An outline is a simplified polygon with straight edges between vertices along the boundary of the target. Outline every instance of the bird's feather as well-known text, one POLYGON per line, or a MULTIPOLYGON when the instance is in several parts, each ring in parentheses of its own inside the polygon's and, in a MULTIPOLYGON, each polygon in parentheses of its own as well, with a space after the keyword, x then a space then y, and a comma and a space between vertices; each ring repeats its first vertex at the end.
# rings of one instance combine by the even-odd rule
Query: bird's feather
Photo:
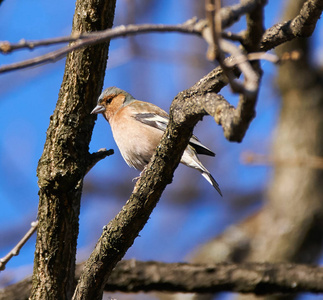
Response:
MULTIPOLYGON (((169 120, 168 116, 162 116, 158 114, 152 113, 139 113, 135 115, 135 119, 149 126, 151 126, 160 130, 165 131, 169 120)), ((189 141, 189 143, 195 150, 198 154, 202 154, 211 156, 215 156, 215 153, 213 152, 205 146, 199 141, 195 135, 193 135, 189 141)))

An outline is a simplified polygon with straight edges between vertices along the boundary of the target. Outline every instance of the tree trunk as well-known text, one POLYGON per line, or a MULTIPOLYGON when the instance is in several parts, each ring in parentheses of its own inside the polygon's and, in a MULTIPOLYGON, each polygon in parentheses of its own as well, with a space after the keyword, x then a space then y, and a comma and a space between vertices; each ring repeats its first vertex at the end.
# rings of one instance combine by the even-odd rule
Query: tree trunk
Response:
MULTIPOLYGON (((39 188, 39 207, 38 216, 39 220, 35 256, 31 299, 68 299, 72 297, 75 284, 74 279, 76 250, 78 231, 78 224, 83 178, 86 173, 89 162, 88 148, 94 123, 94 117, 89 114, 94 106, 102 88, 107 58, 109 43, 89 47, 70 53, 67 58, 64 76, 55 111, 51 117, 43 153, 39 163, 37 171, 39 188)), ((77 0, 72 29, 73 34, 102 30, 112 27, 116 0, 105 1, 77 0)))

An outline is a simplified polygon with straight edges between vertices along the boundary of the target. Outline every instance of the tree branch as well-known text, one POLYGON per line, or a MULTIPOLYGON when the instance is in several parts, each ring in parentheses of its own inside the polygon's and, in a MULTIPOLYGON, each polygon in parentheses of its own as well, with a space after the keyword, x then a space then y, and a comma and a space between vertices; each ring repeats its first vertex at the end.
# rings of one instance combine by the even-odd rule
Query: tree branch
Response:
POLYGON ((323 157, 316 156, 310 155, 294 157, 277 157, 268 155, 264 155, 251 152, 244 152, 241 156, 241 161, 245 164, 249 164, 257 166, 273 165, 278 166, 291 166, 295 167, 295 166, 304 168, 323 169, 323 157))
POLYGON ((56 38, 43 41, 33 41, 29 42, 25 41, 11 46, 8 42, 2 42, 0 45, 0 49, 3 52, 9 52, 12 50, 25 47, 29 48, 33 48, 37 46, 41 46, 62 43, 69 41, 74 42, 74 43, 59 49, 34 58, 0 67, 0 73, 3 73, 11 71, 56 61, 66 56, 66 54, 86 46, 94 45, 108 41, 111 39, 134 34, 158 32, 179 32, 184 33, 199 34, 199 32, 195 26, 189 22, 178 25, 160 25, 150 24, 121 26, 111 29, 99 32, 90 33, 77 36, 73 35, 69 37, 56 38))
MULTIPOLYGON (((80 202, 84 177, 92 161, 88 150, 95 119, 90 113, 95 104, 102 89, 109 44, 105 43, 72 52, 67 57, 63 81, 54 113, 51 117, 43 152, 38 164, 37 172, 39 189, 38 225, 33 277, 33 286, 30 299, 71 299, 75 286, 75 258, 79 224, 80 202)), ((96 31, 112 27, 115 5, 115 0, 101 0, 95 1, 77 0, 73 23, 73 32, 96 31)))
MULTIPOLYGON (((31 50, 37 47, 54 45, 63 43, 80 42, 86 39, 85 44, 81 43, 77 45, 78 48, 98 42, 103 42, 113 38, 124 37, 128 35, 151 32, 176 32, 201 34, 201 30, 206 24, 205 20, 198 21, 197 19, 193 18, 184 23, 175 25, 153 24, 131 25, 126 26, 122 25, 111 29, 104 30, 100 32, 84 33, 73 32, 70 36, 52 38, 36 41, 27 41, 23 39, 16 44, 12 44, 7 41, 0 42, 0 52, 6 54, 16 50, 26 48, 31 50)), ((249 0, 242 3, 221 9, 221 19, 223 28, 227 28, 235 22, 239 20, 241 16, 253 10, 259 0, 249 0)), ((75 48, 68 50, 71 51, 77 49, 75 48)), ((230 37, 225 34, 228 38, 230 37)))
POLYGON ((280 45, 297 37, 307 37, 311 36, 322 13, 323 7, 323 0, 307 0, 304 4, 298 15, 294 18, 290 20, 285 22, 279 23, 266 30, 262 39, 260 50, 263 51, 267 51, 274 48, 279 45, 280 45))
MULTIPOLYGON (((164 263, 151 261, 145 262, 133 260, 126 260, 118 263, 104 288, 105 292, 110 292, 119 291, 129 293, 133 293, 141 291, 146 292, 157 292, 208 293, 227 292, 250 293, 259 295, 280 294, 286 294, 303 292, 316 293, 323 293, 323 268, 310 266, 285 263, 245 263, 241 264, 227 263, 212 264, 164 263)), ((31 278, 29 277, 22 281, 7 287, 0 291, 0 300, 11 299, 11 300, 26 299, 29 293, 31 285, 31 278)), ((76 269, 76 279, 77 279, 84 265, 85 264, 79 264, 76 269)))
MULTIPOLYGON (((12 44, 7 41, 0 42, 0 52, 5 53, 24 48, 34 49, 35 47, 46 46, 69 42, 75 42, 73 44, 37 57, 20 62, 1 66, 0 73, 3 73, 29 67, 56 61, 64 57, 67 53, 83 47, 100 43, 115 38, 122 37, 133 34, 157 32, 178 32, 201 35, 207 24, 206 20, 199 20, 191 19, 182 24, 175 25, 151 24, 120 26, 115 28, 98 32, 83 34, 75 33, 67 37, 62 37, 36 41, 30 41, 22 40, 16 44, 12 44)), ((260 50, 267 51, 279 45, 296 37, 307 36, 311 35, 322 12, 323 0, 308 0, 297 17, 284 23, 277 24, 270 28, 266 31, 262 40, 260 50)), ((257 0, 251 1, 250 0, 230 7, 225 7, 221 9, 221 13, 222 27, 225 28, 231 25, 238 20, 244 14, 251 12, 261 1, 257 0)), ((223 32, 222 35, 225 38, 230 38, 230 34, 223 32)))
POLYGON ((94 167, 96 163, 97 163, 101 160, 109 156, 114 154, 114 150, 112 149, 107 150, 104 148, 100 149, 99 148, 98 152, 93 153, 89 154, 88 163, 88 167, 86 171, 86 174, 94 167))
MULTIPOLYGON (((155 154, 148 165, 144 173, 137 182, 130 198, 116 217, 105 227, 99 240, 89 259, 86 263, 75 292, 73 299, 101 299, 105 284, 117 262, 122 258, 147 221, 166 185, 171 182, 174 170, 177 166, 195 125, 202 117, 210 111, 214 112, 213 116, 218 117, 219 123, 223 126, 226 137, 237 141, 241 140, 250 122, 250 107, 254 109, 253 104, 247 98, 238 104, 238 110, 231 106, 220 96, 213 92, 227 82, 221 70, 215 70, 191 88, 178 94, 175 98, 170 109, 170 121, 155 154), (239 127, 232 126, 240 116, 239 127)), ((257 45, 248 45, 257 49, 259 44, 259 34, 256 34, 257 45)), ((256 27, 251 26, 250 34, 256 27)), ((262 10, 261 2, 258 9, 262 10)), ((257 16, 255 20, 257 25, 257 16)))
POLYGON ((10 252, 4 257, 0 259, 0 271, 4 270, 6 266, 6 265, 13 256, 18 256, 21 249, 34 233, 36 230, 38 225, 38 221, 35 221, 31 223, 31 227, 24 236, 10 252))
POLYGON ((175 263, 171 264, 156 262, 140 262, 132 260, 120 262, 110 277, 105 289, 109 291, 121 291, 126 292, 143 291, 147 292, 155 289, 161 291, 207 293, 226 292, 253 293, 259 295, 279 293, 291 293, 302 292, 323 293, 323 268, 302 265, 288 264, 253 263, 235 264, 224 263, 213 265, 198 265, 182 263, 175 263), (122 287, 118 284, 114 283, 122 280, 122 287))
MULTIPOLYGON (((201 35, 207 24, 206 20, 202 20, 198 21, 194 18, 182 24, 175 25, 149 24, 137 25, 119 26, 115 28, 98 32, 82 34, 75 32, 71 36, 65 37, 55 38, 38 41, 30 41, 22 40, 16 44, 11 44, 7 41, 0 42, 0 52, 4 53, 8 53, 15 50, 25 48, 33 49, 36 47, 52 45, 69 42, 74 42, 74 43, 57 50, 47 53, 47 54, 30 59, 24 61, 2 66, 0 68, 0 73, 2 73, 56 61, 62 58, 68 53, 86 46, 93 45, 107 41, 114 38, 122 37, 133 34, 157 32, 177 32, 201 35)), ((251 0, 229 7, 221 8, 222 29, 229 26, 239 19, 242 15, 251 11, 256 7, 259 0, 251 0)), ((230 38, 230 35, 223 33, 224 38, 230 38)))

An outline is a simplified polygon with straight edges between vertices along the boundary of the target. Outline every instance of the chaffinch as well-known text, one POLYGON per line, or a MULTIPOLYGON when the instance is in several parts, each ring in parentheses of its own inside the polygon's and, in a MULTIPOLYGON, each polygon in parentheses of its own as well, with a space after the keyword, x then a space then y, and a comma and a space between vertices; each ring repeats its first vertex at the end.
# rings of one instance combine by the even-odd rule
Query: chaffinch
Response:
MULTIPOLYGON (((97 106, 92 110, 91 114, 96 114, 101 113, 110 124, 115 141, 124 159, 129 166, 142 171, 149 162, 156 149, 167 126, 169 119, 168 114, 163 110, 154 104, 137 100, 130 94, 116 87, 109 87, 103 91, 98 100, 97 106)), ((189 144, 184 152, 180 162, 187 166, 198 170, 202 175, 218 192, 222 197, 222 194, 218 184, 208 170, 202 164, 198 158, 196 153, 212 156, 216 156, 213 152, 205 146, 193 135, 189 141, 189 144)))

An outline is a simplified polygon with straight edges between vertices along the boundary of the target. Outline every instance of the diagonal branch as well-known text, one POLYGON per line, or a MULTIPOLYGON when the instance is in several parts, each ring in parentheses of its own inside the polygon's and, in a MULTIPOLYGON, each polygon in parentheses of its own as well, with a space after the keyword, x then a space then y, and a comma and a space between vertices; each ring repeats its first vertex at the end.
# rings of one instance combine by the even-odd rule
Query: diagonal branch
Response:
MULTIPOLYGON (((192 134, 193 128, 203 115, 200 112, 196 113, 191 107, 187 106, 184 100, 184 91, 177 96, 173 102, 170 114, 170 121, 168 126, 159 146, 157 147, 157 151, 148 165, 144 173, 137 182, 130 198, 115 218, 105 227, 101 236, 90 257, 86 263, 75 292, 73 299, 101 299, 105 284, 113 269, 117 263, 124 255, 148 220, 151 213, 158 201, 167 184, 171 183, 172 179, 173 173, 179 162, 183 152, 187 145, 188 141, 192 134)), ((206 95, 200 96, 193 95, 190 104, 193 103, 198 106, 202 99, 206 95)), ((212 95, 216 97, 221 97, 214 94, 212 95)))
POLYGON ((19 253, 21 249, 34 233, 37 229, 38 223, 38 221, 35 221, 31 223, 31 227, 24 236, 10 252, 4 257, 0 259, 0 271, 4 270, 6 266, 6 265, 13 256, 17 256, 19 253))
POLYGON ((279 23, 266 30, 262 40, 260 50, 263 51, 267 51, 274 48, 279 45, 280 45, 297 37, 307 37, 311 36, 322 13, 323 7, 323 0, 307 0, 304 4, 298 15, 294 18, 288 21, 281 23, 279 23))

